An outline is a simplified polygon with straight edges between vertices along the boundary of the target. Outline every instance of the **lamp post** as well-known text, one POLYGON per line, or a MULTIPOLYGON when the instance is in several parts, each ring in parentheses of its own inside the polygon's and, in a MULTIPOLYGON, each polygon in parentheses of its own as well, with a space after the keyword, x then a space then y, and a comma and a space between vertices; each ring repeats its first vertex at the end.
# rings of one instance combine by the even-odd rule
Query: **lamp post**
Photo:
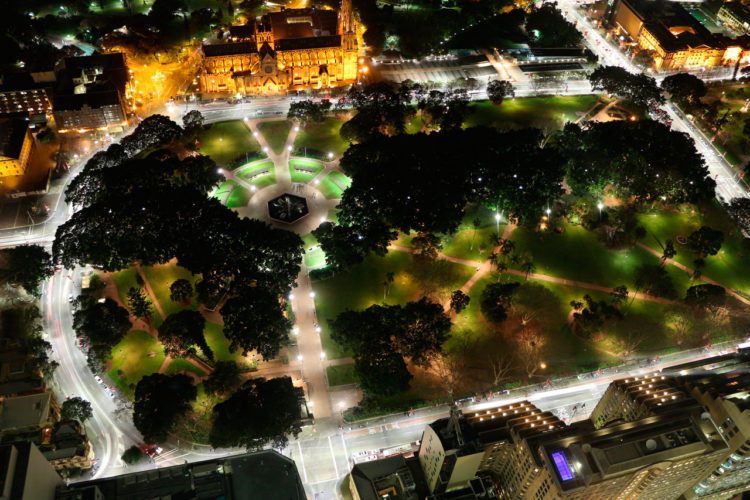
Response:
POLYGON ((497 233, 499 236, 499 225, 501 218, 501 216, 498 212, 497 214, 496 212, 495 217, 497 228, 497 233))
POLYGON ((601 214, 603 207, 603 205, 600 201, 597 205, 597 207, 599 211, 599 219, 601 222, 601 214))

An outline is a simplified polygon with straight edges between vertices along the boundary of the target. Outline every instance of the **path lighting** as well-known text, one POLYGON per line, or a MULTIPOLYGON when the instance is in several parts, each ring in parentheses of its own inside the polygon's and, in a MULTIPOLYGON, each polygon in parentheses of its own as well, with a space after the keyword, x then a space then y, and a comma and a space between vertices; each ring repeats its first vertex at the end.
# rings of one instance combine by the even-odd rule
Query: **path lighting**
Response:
POLYGON ((328 154, 328 158, 331 159, 335 156, 334 155, 333 152, 329 152, 328 154))
POLYGON ((308 407, 313 407, 313 401, 308 401, 307 404, 308 407))
POLYGON ((293 329, 294 334, 297 335, 299 334, 299 327, 295 326, 293 329))
POLYGON ((322 223, 326 222, 326 217, 321 217, 320 222, 322 223))
POLYGON ((547 366, 545 362, 541 362, 540 364, 540 368, 544 370, 545 368, 546 370, 547 366))
POLYGON ((326 357, 326 356, 325 352, 321 351, 320 356, 321 359, 325 359, 326 357))
POLYGON ((257 190, 257 186, 253 185, 251 187, 251 191, 254 192, 257 190))
POLYGON ((294 294, 290 293, 288 296, 289 300, 294 300, 294 294))
POLYGON ((288 146, 288 151, 292 151, 292 146, 288 146))
POLYGON ((600 201, 597 205, 597 207, 599 211, 599 218, 601 221, 601 212, 604 206, 603 205, 600 201))
POLYGON ((257 136, 258 134, 258 132, 257 131, 253 131, 253 136, 257 136))
POLYGON ((221 174, 223 173, 223 170, 220 168, 218 168, 217 171, 220 175, 221 174))
POLYGON ((297 355, 297 360, 300 361, 304 360, 303 359, 303 356, 300 354, 297 355))
POLYGON ((322 330, 320 326, 316 326, 315 329, 316 333, 321 333, 322 330))
POLYGON ((315 293, 316 292, 313 291, 309 292, 309 296, 310 298, 314 298, 315 297, 315 293))
POLYGON ((299 131, 299 126, 295 126, 295 129, 294 127, 295 132, 299 131))
POLYGON ((551 209, 549 208, 547 208, 546 211, 547 216, 549 216, 551 213, 551 209))
POLYGON ((345 403, 343 401, 339 401, 338 403, 338 407, 343 410, 344 406, 345 408, 345 403))
POLYGON ((495 217, 497 228, 497 232, 499 235, 499 225, 501 218, 501 216, 498 212, 497 214, 496 212, 495 217))
POLYGON ((267 153, 268 151, 268 147, 263 147, 263 151, 267 153))

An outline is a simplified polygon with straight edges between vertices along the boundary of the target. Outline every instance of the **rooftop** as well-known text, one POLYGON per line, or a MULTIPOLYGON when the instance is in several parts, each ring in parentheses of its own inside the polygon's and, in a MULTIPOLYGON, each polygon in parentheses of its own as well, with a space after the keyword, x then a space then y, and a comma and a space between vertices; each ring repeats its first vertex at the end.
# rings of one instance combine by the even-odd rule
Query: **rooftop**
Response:
POLYGON ((28 122, 24 119, 16 116, 0 119, 0 155, 3 156, 18 159, 20 155, 28 127, 28 122))
POLYGON ((243 499, 306 500, 306 496, 294 461, 273 450, 266 450, 234 456, 127 474, 104 479, 80 482, 58 490, 57 500, 75 500, 92 491, 95 486, 107 500, 138 500, 157 497, 172 498, 208 498, 243 499))
POLYGON ((0 432, 9 429, 14 429, 39 426, 49 419, 50 406, 51 396, 49 392, 41 392, 43 393, 6 398, 0 403, 0 432))

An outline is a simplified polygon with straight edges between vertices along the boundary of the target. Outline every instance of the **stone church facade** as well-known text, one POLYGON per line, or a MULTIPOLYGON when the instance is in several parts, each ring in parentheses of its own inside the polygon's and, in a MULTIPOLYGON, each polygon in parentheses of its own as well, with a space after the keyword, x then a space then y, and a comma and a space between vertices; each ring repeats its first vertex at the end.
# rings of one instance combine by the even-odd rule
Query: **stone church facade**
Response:
POLYGON ((273 94, 308 88, 327 88, 356 82, 358 67, 358 49, 351 0, 343 0, 340 11, 309 9, 288 9, 265 15, 261 19, 244 25, 231 27, 225 43, 202 45, 203 59, 201 77, 201 84, 203 93, 222 93, 248 95, 273 94))

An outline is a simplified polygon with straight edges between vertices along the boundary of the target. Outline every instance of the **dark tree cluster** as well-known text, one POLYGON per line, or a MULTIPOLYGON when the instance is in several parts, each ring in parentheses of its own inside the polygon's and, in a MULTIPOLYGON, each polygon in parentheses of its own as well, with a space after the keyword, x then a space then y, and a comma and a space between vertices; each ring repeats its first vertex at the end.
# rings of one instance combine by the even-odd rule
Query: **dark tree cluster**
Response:
POLYGON ((581 32, 577 29, 575 25, 566 20, 555 3, 544 3, 540 6, 532 8, 531 12, 526 17, 526 21, 525 28, 533 44, 540 47, 576 47, 581 45, 582 39, 581 32))
POLYGON ((133 421, 135 426, 141 433, 146 443, 164 442, 175 426, 178 418, 188 412, 191 408, 190 403, 196 399, 197 393, 196 387, 192 384, 192 380, 188 375, 178 374, 170 376, 156 373, 142 377, 136 386, 133 413, 133 421))
POLYGON ((589 124, 583 129, 575 125, 566 126, 558 141, 558 149, 566 161, 566 181, 576 195, 583 196, 592 192, 603 193, 605 186, 611 186, 621 195, 640 203, 663 201, 671 203, 696 202, 713 197, 715 185, 701 156, 697 151, 693 142, 686 134, 673 131, 665 125, 650 119, 636 122, 615 121, 589 124))
POLYGON ((594 90, 603 90, 609 93, 629 99, 635 103, 643 105, 654 103, 663 103, 664 99, 658 86, 655 79, 642 73, 634 74, 618 66, 600 66, 593 71, 589 76, 589 80, 594 90))
MULTIPOLYGON (((137 261, 144 265, 163 263, 177 257, 178 264, 202 278, 195 286, 200 300, 216 305, 223 296, 228 299, 225 311, 225 333, 232 343, 232 350, 241 348, 245 352, 256 349, 266 358, 275 356, 287 338, 291 325, 285 317, 281 297, 287 296, 298 274, 303 248, 302 240, 294 233, 273 228, 262 221, 238 217, 235 212, 208 196, 207 192, 222 178, 211 158, 198 155, 179 160, 170 150, 157 150, 144 159, 128 159, 130 154, 122 146, 114 146, 94 156, 66 193, 69 200, 82 208, 58 229, 53 247, 54 260, 69 267, 81 263, 98 264, 108 271, 123 269, 137 261)), ((169 331, 180 337, 169 342, 176 352, 190 352, 193 345, 210 355, 198 336, 177 328, 169 331)), ((131 299, 134 315, 149 320, 150 308, 134 293, 131 299)), ((187 300, 193 293, 181 284, 174 295, 180 300, 187 300)), ((148 128, 172 130, 177 127, 154 120, 148 128)), ((172 141, 172 132, 163 132, 158 142, 172 141)), ((142 147, 154 141, 136 140, 131 142, 142 147)))
POLYGON ((51 257, 49 253, 42 247, 37 245, 21 245, 13 248, 0 250, 0 280, 15 286, 21 287, 28 293, 38 297, 41 293, 39 284, 54 274, 51 257))
POLYGON ((417 365, 428 366, 433 357, 441 352, 441 346, 446 339, 452 323, 441 305, 423 297, 420 301, 408 303, 404 306, 373 305, 362 311, 346 311, 330 322, 333 341, 354 351, 355 369, 362 388, 369 394, 378 396, 394 394, 406 390, 412 377, 406 366, 405 357, 417 365))
POLYGON ((46 377, 50 377, 59 364, 50 358, 53 346, 43 338, 44 331, 39 310, 36 306, 3 309, 0 318, 0 330, 4 338, 19 339, 26 349, 27 361, 34 369, 39 371, 46 377))
POLYGON ((87 356, 89 367, 96 373, 100 370, 102 362, 107 359, 113 346, 119 343, 132 326, 128 311, 113 300, 108 298, 101 302, 97 301, 93 296, 81 295, 75 302, 76 309, 73 316, 73 327, 77 334, 84 339, 89 347, 87 356))
POLYGON ((340 133, 343 138, 351 142, 360 141, 383 134, 399 134, 404 132, 407 117, 414 113, 410 105, 411 99, 410 89, 406 86, 397 86, 384 81, 361 86, 353 86, 347 94, 346 100, 356 111, 355 116, 342 125, 340 133))
POLYGON ((214 408, 215 417, 208 441, 215 447, 231 447, 242 446, 250 450, 258 450, 266 447, 283 448, 287 443, 290 435, 296 437, 301 430, 299 423, 300 417, 299 392, 293 385, 290 377, 281 377, 267 380, 262 378, 248 380, 224 402, 217 404, 214 408))
POLYGON ((287 118, 298 121, 301 125, 306 126, 313 123, 319 123, 324 121, 327 112, 331 109, 332 103, 329 99, 324 99, 319 102, 309 100, 292 102, 287 114, 287 118))

